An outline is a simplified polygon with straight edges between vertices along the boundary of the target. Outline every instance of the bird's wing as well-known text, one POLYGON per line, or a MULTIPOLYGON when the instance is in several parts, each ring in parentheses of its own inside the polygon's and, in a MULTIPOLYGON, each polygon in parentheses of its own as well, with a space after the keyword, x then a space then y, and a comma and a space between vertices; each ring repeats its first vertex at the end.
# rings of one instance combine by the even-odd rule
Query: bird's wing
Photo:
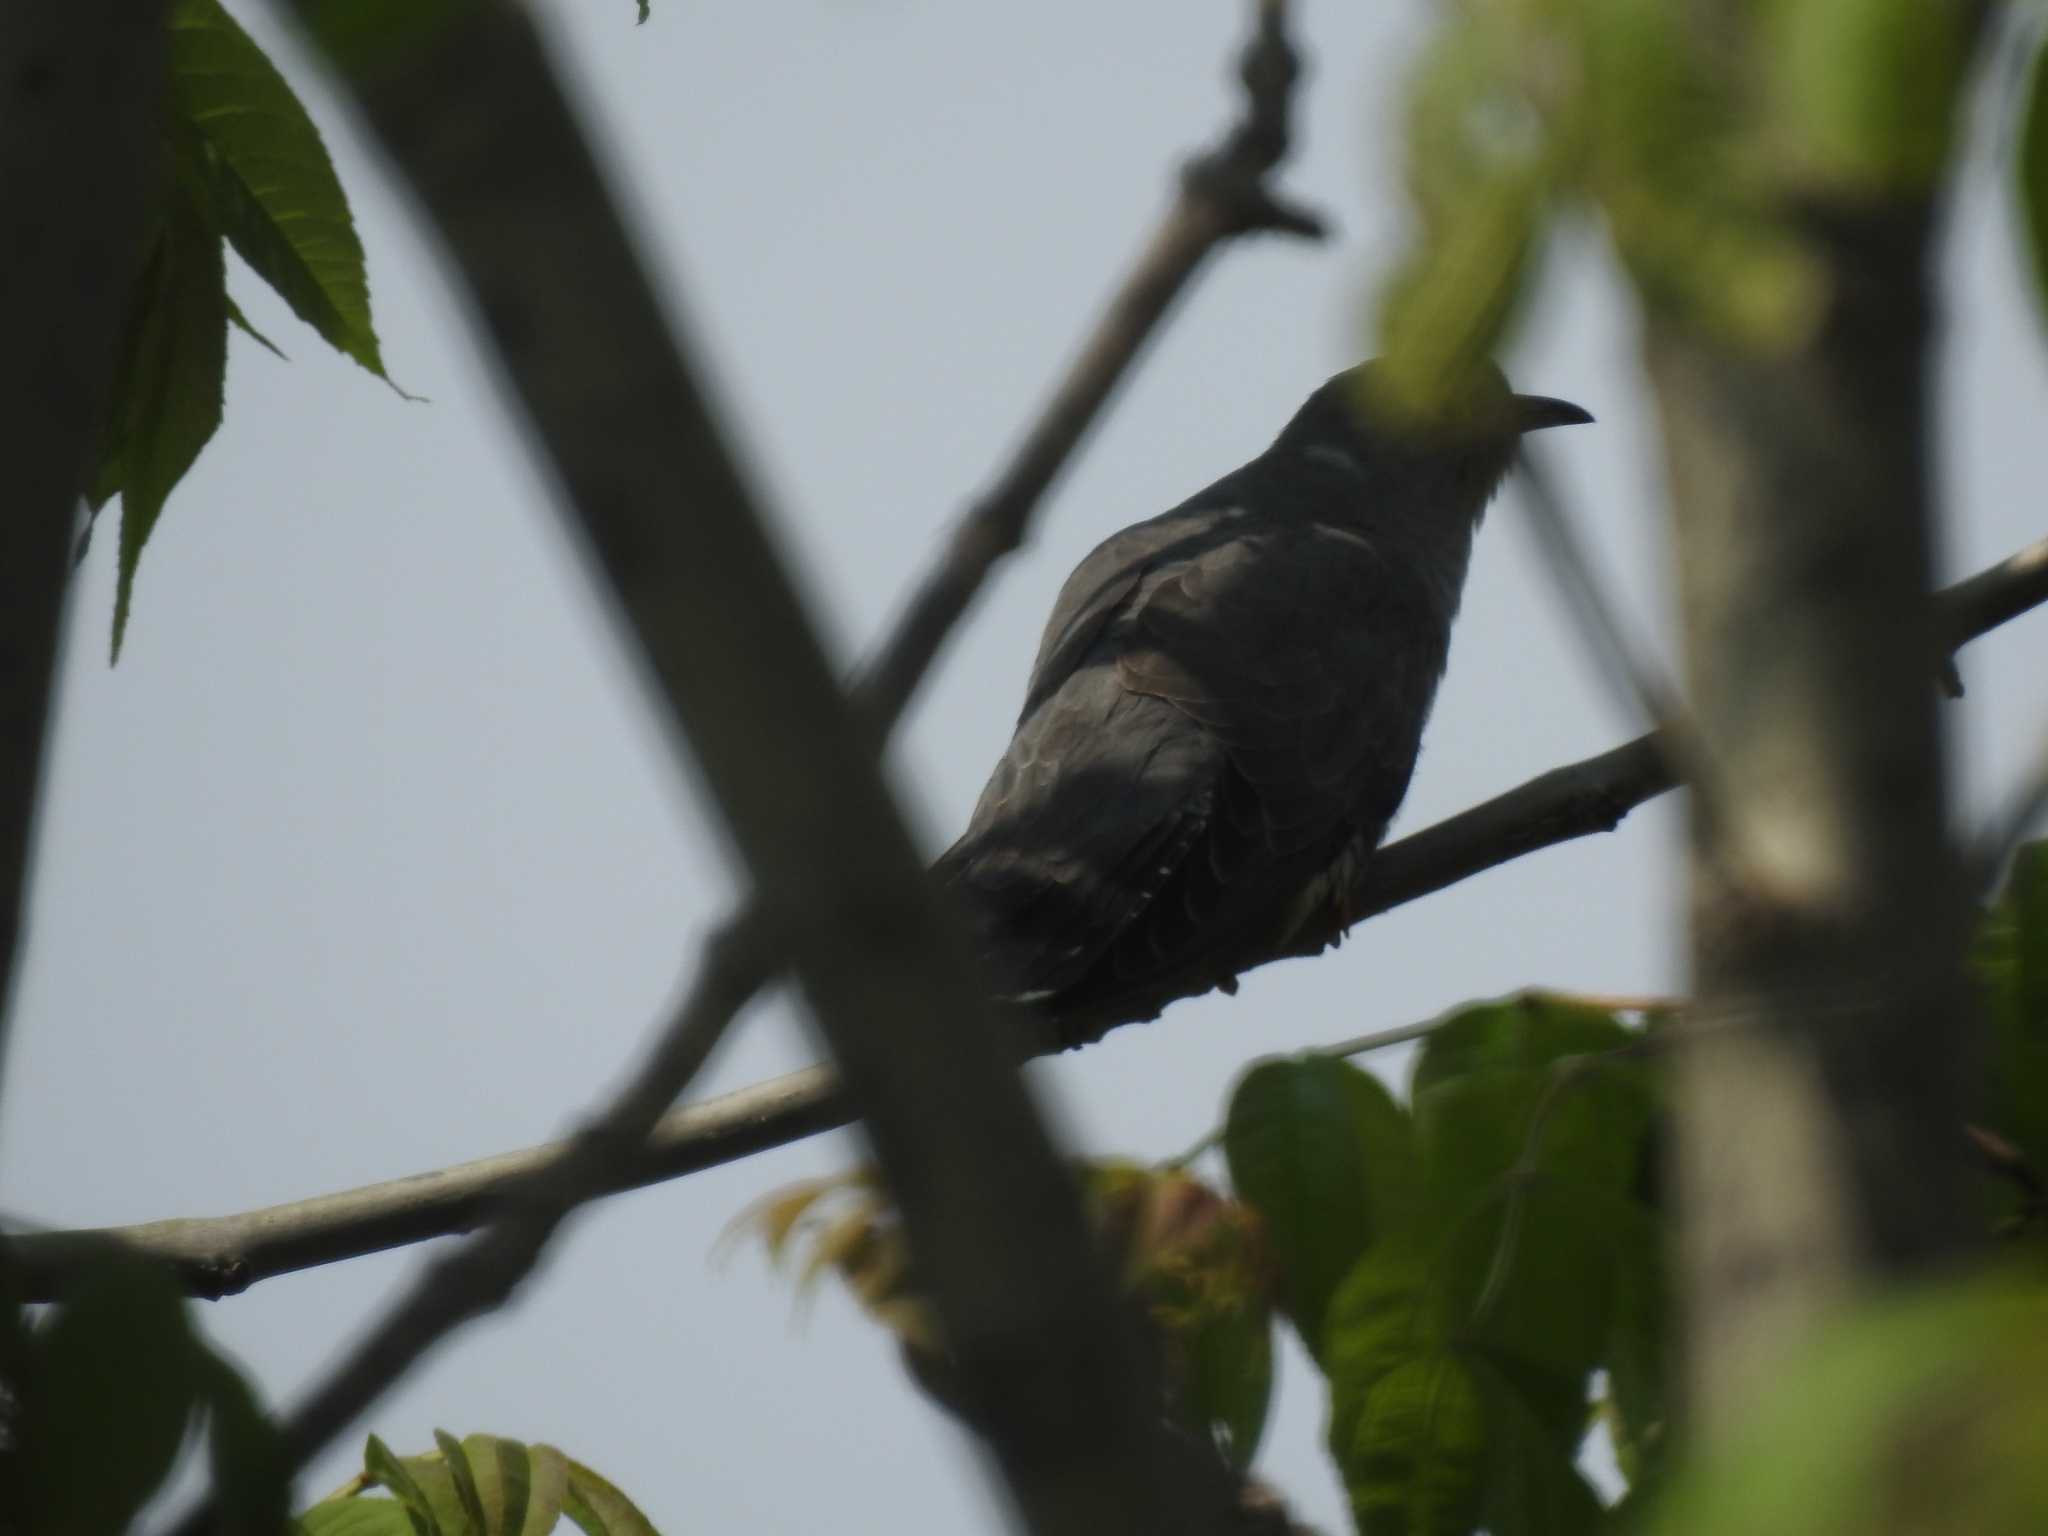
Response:
POLYGON ((1103 658, 1076 669, 1019 727, 985 789, 965 834, 939 861, 939 877, 956 890, 992 964, 1019 996, 1059 992, 1081 977, 1154 898, 1208 827, 1222 757, 1213 738, 1168 704, 1128 693, 1117 680, 1113 662, 1103 658))
POLYGON ((1248 792, 1232 805, 1255 819, 1243 830, 1274 855, 1317 841, 1337 823, 1356 824, 1376 837, 1404 794, 1445 656, 1449 630, 1423 591, 1355 532, 1321 525, 1295 524, 1246 534, 1157 574, 1134 600, 1117 658, 1118 679, 1127 691, 1169 703, 1212 735, 1248 792))
POLYGON ((1132 525, 1105 539, 1070 574, 1057 597, 1043 633, 1018 721, 1021 725, 1083 666, 1111 623, 1124 612, 1140 581, 1149 573, 1197 559, 1239 534, 1246 515, 1226 498, 1232 484, 1228 478, 1192 500, 1160 516, 1132 525))
POLYGON ((1287 902, 1355 833, 1360 807, 1383 822, 1404 789, 1415 745, 1383 722, 1424 714, 1441 660, 1420 670, 1398 662, 1399 647, 1374 643, 1397 618, 1378 559, 1351 534, 1262 529, 1226 506, 1187 507, 1108 541, 1070 579, 1046 632, 1024 717, 963 838, 942 860, 942 877, 960 887, 993 955, 1024 993, 1060 992, 1105 966, 1122 975, 1209 963, 1227 980, 1227 960, 1214 947, 1287 902), (1405 673, 1427 670, 1419 692, 1405 673))

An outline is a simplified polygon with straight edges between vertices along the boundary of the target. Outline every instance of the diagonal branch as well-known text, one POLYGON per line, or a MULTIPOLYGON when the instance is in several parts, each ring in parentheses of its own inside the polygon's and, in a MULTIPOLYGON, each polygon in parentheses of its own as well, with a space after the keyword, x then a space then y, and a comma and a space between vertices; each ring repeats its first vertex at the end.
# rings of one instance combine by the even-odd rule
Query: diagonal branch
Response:
MULTIPOLYGON (((176 1266, 192 1294, 218 1298, 277 1275, 470 1229, 487 1217, 495 1201, 561 1152, 560 1144, 549 1144, 340 1193, 225 1217, 170 1220, 126 1227, 16 1236, 11 1245, 33 1299, 52 1299, 93 1242, 112 1238, 176 1266)), ((1540 776, 1496 798, 1385 847, 1363 871, 1353 899, 1358 916, 1373 916, 1544 848, 1615 828, 1632 809, 1675 786, 1653 734, 1540 776)), ((607 1189, 616 1192, 663 1182, 849 1124, 854 1114, 829 1069, 814 1067, 667 1113, 607 1189)), ((1947 637, 1959 646, 2048 601, 2048 538, 1944 591, 1939 608, 1947 637)), ((1313 953, 1336 935, 1324 935, 1300 953, 1313 953)))
MULTIPOLYGON (((489 1231, 429 1269, 280 1425, 287 1464, 301 1466, 456 1324, 505 1300, 574 1206, 604 1188, 706 1057, 775 954, 787 954, 863 1116, 990 1444, 1026 1525, 1038 1531, 1205 1531, 1224 1519, 1218 1491, 1174 1473, 1151 1385, 1153 1363, 1119 1311, 1087 1236, 1070 1178, 1024 1092, 973 972, 880 779, 870 727, 841 697, 688 352, 670 330, 531 24, 515 5, 488 4, 437 15, 397 40, 330 8, 298 0, 438 234, 476 306, 473 317, 649 672, 648 680, 693 754, 762 897, 712 944, 708 975, 630 1086, 581 1136, 494 1202, 489 1231)), ((893 715, 1000 548, 928 603, 881 675, 893 715)), ((1281 63, 1263 108, 1283 114, 1291 66, 1278 3, 1264 5, 1253 97, 1281 63)), ((1038 479, 1011 499, 1009 543, 1100 397, 1042 454, 1038 479)), ((1209 233, 1136 334, 1146 330, 1222 229, 1209 233)), ((1281 115, 1266 164, 1285 147, 1281 115)))

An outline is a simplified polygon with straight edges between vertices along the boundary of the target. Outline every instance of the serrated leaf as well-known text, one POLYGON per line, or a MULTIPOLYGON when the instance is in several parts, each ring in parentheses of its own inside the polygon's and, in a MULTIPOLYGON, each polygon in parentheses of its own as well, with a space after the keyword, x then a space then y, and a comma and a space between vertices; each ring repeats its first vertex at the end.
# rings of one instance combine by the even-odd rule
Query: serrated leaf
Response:
POLYGON ((566 1460, 567 1480, 563 1511, 589 1536, 660 1536, 656 1527, 622 1491, 588 1466, 572 1459, 566 1460))
POLYGON ((169 33, 173 101, 205 146, 197 161, 219 229, 251 268, 278 292, 297 316, 337 349, 388 383, 372 321, 363 252, 342 187, 317 129, 289 84, 217 0, 174 0, 169 33))
POLYGON ((1282 1274, 1281 1289, 1289 1313, 1310 1351, 1319 1350, 1329 1299, 1348 1270, 1376 1237, 1410 1222, 1414 1197, 1413 1145, 1407 1116, 1375 1078, 1345 1062, 1323 1056, 1256 1065, 1236 1086, 1227 1115, 1224 1145, 1234 1187, 1260 1214, 1282 1274))
POLYGON ((114 419, 104 439, 93 493, 102 499, 117 487, 122 497, 119 567, 110 653, 117 660, 130 611, 138 562, 168 497, 220 425, 226 352, 227 304, 220 240, 186 175, 173 176, 160 230, 132 297, 130 316, 110 411, 114 419))
POLYGON ((201 1394, 204 1356, 190 1329, 183 1299, 168 1272, 125 1255, 112 1255, 95 1264, 72 1297, 51 1312, 32 1336, 18 1422, 18 1459, 34 1530, 56 1533, 121 1532, 168 1475, 201 1394))
POLYGON ((254 326, 231 296, 226 297, 227 318, 231 324, 281 360, 289 361, 288 357, 269 337, 254 326))
POLYGON ((202 1377, 208 1413, 208 1444, 219 1532, 224 1536, 272 1536, 283 1528, 290 1508, 290 1479, 277 1433, 245 1379, 223 1359, 209 1354, 203 1362, 202 1377))

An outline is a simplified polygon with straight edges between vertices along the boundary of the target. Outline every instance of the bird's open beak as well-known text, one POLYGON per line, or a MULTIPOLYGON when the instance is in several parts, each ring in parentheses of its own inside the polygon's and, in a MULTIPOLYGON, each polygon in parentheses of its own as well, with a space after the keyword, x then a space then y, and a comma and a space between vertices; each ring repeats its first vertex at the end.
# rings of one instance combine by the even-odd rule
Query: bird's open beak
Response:
POLYGON ((1556 398, 1518 394, 1513 397, 1517 431, 1524 434, 1547 428, 1591 423, 1594 419, 1590 413, 1575 404, 1556 398))

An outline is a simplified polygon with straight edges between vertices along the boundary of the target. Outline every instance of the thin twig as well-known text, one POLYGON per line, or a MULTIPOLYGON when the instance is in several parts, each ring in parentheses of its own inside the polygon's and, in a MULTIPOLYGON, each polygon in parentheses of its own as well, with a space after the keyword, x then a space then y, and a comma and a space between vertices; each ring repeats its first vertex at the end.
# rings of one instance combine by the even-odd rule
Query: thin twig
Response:
MULTIPOLYGON (((117 1228, 18 1235, 8 1240, 29 1297, 47 1301, 63 1294, 84 1244, 109 1237, 174 1265, 191 1294, 217 1298, 273 1276, 474 1228, 501 1195, 562 1151, 554 1143, 345 1192, 219 1218, 186 1218, 117 1228)), ((1646 736, 1594 757, 1550 771, 1489 801, 1382 848, 1364 867, 1353 893, 1353 910, 1362 920, 1543 848, 1615 828, 1632 809, 1675 785, 1655 736, 1646 736)), ((814 1067, 668 1113, 605 1192, 641 1187, 720 1165, 848 1124, 854 1113, 829 1069, 814 1067)), ((2048 540, 1943 591, 1940 599, 1945 638, 1960 647, 2048 600, 2048 540)), ((1296 953, 1313 954, 1338 936, 1333 930, 1301 945, 1296 953)), ((711 987, 717 967, 708 960, 698 987, 711 987)), ((728 976, 716 983, 729 999, 741 992, 728 976)))
MULTIPOLYGON (((1480 1004, 1469 1001, 1457 1004, 1425 1020, 1371 1032, 1301 1052, 1303 1056, 1348 1059, 1426 1038, 1480 1004)), ((1518 995, 1552 999, 1615 1013, 1659 1014, 1676 1009, 1682 1000, 1667 996, 1565 993, 1538 989, 1518 995)), ((1181 1153, 1164 1160, 1163 1168, 1182 1169, 1221 1143, 1226 1129, 1219 1122, 1181 1153)))
MULTIPOLYGON (((533 1267, 560 1224, 573 1210, 612 1183, 644 1142, 649 1130, 717 1046, 731 1017, 730 996, 700 988, 696 1008, 675 1020, 626 1086, 557 1156, 499 1197, 490 1227, 428 1268, 393 1309, 327 1373, 320 1388, 303 1400, 280 1424, 281 1447, 291 1466, 303 1466, 383 1390, 458 1324, 501 1306, 533 1267)), ((730 935, 710 970, 745 972, 754 956, 739 951, 766 949, 765 935, 741 929, 730 935)), ((203 1514, 188 1530, 204 1528, 203 1514)))
POLYGON ((1718 800, 1713 788, 1715 780, 1703 743, 1680 702, 1677 689, 1649 659, 1647 648, 1632 638, 1592 564, 1574 519, 1543 465, 1541 455, 1526 443, 1518 450, 1516 479, 1535 527, 1537 545, 1565 609, 1577 625, 1586 650, 1620 702, 1658 732, 1666 756, 1698 802, 1703 802, 1709 814, 1718 800))
POLYGON ((1649 661, 1646 648, 1631 638, 1591 563, 1575 523, 1554 486, 1538 452, 1525 445, 1518 451, 1516 481, 1535 527, 1537 546, 1565 608, 1579 627, 1585 647, 1625 708, 1639 714, 1645 724, 1662 729, 1681 714, 1676 690, 1649 661))

